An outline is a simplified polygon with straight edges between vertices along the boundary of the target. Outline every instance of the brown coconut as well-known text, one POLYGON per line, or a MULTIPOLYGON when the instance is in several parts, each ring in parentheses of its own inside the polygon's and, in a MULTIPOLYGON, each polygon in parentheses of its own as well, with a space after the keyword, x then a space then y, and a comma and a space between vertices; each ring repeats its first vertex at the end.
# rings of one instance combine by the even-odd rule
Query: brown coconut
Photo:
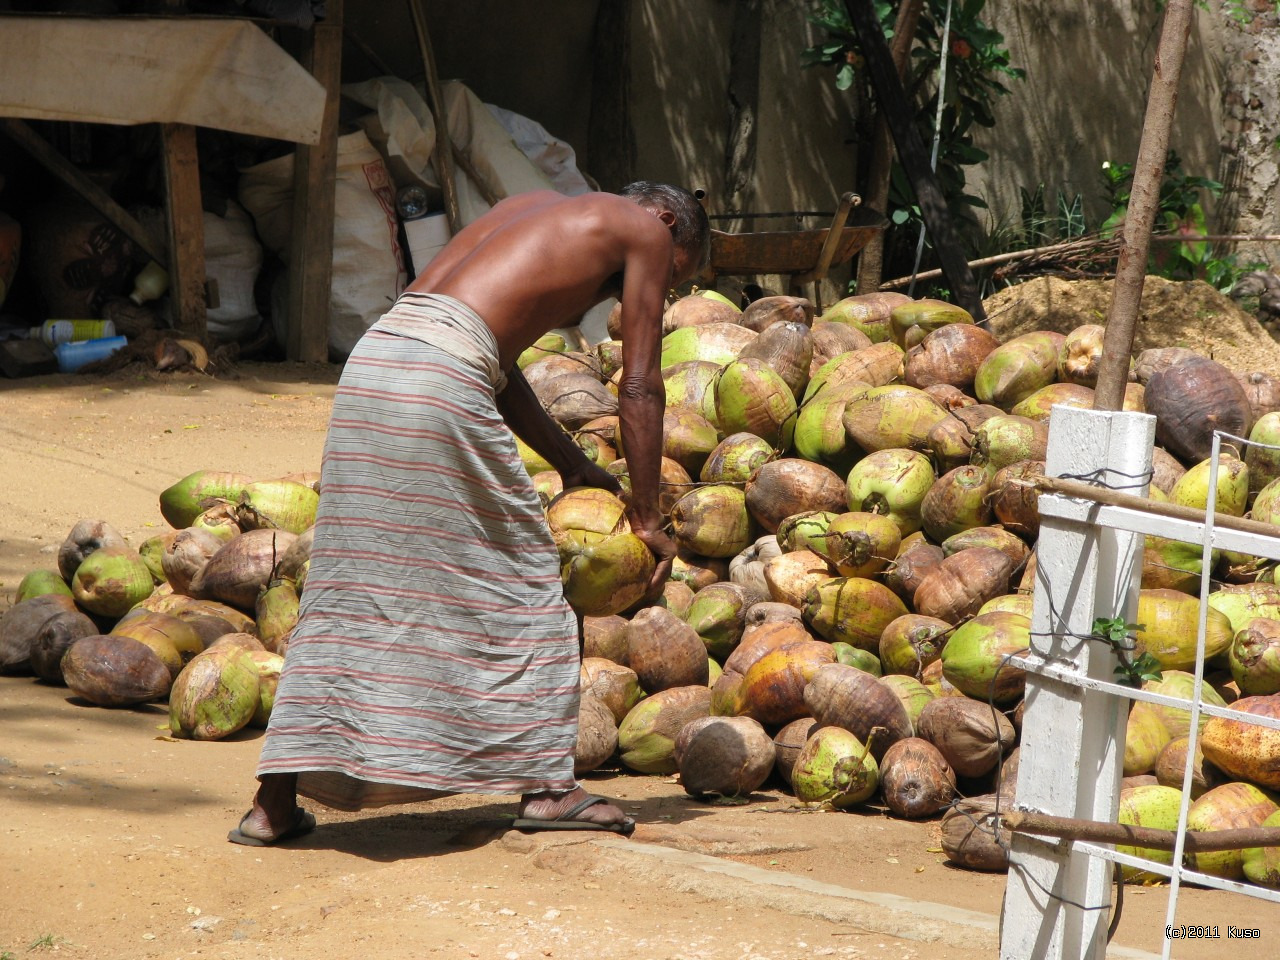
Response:
MULTIPOLYGON (((1155 763, 1154 774, 1159 784, 1182 790, 1190 737, 1183 736, 1169 741, 1160 752, 1155 763)), ((1228 781, 1228 777, 1211 764, 1204 761, 1201 743, 1197 742, 1193 765, 1190 795, 1193 800, 1209 790, 1228 781)))
POLYGON ((42 622, 31 643, 30 662, 31 670, 40 679, 48 683, 60 685, 64 683, 61 660, 73 644, 82 638, 100 634, 99 629, 87 615, 77 610, 59 610, 42 622))
POLYGON ((975 399, 958 388, 946 383, 938 383, 923 388, 925 393, 941 404, 946 410, 951 411, 973 405, 977 403, 975 399))
POLYGON ((0 614, 0 674, 20 674, 30 671, 31 648, 40 629, 47 620, 61 612, 75 610, 75 603, 72 597, 64 594, 47 594, 34 597, 18 602, 0 614))
POLYGON ((627 618, 614 615, 607 617, 582 617, 582 657, 597 657, 621 663, 624 668, 627 662, 627 618))
POLYGON ((570 374, 586 374, 599 381, 605 380, 599 359, 594 355, 571 351, 563 353, 550 353, 527 365, 521 371, 526 381, 535 392, 559 376, 570 374))
POLYGON ((811 588, 832 577, 830 566, 824 558, 808 550, 797 550, 771 559, 764 564, 764 578, 768 588, 770 599, 793 605, 799 609, 804 607, 806 595, 811 588))
POLYGON ((85 519, 77 522, 61 544, 58 553, 58 570, 64 580, 70 582, 76 570, 86 557, 93 552, 104 547, 128 548, 127 540, 105 521, 85 519))
POLYGON ((993 793, 960 800, 944 815, 941 822, 942 850, 950 861, 968 869, 997 872, 1007 871, 1009 864, 1007 852, 1012 841, 1012 834, 1002 823, 998 826, 997 810, 1008 809, 1010 802, 1008 798, 1001 798, 993 793))
POLYGON ((1004 754, 1013 747, 1016 736, 1013 726, 1003 714, 986 703, 962 697, 945 696, 937 698, 927 704, 922 711, 917 726, 918 736, 932 743, 941 752, 958 776, 972 778, 984 776, 996 768, 1004 754))
POLYGON ((209 531, 196 527, 188 527, 176 533, 164 550, 161 561, 166 580, 173 588, 176 593, 188 594, 191 583, 211 558, 223 547, 225 542, 209 531))
POLYGON ((809 735, 818 723, 811 717, 802 717, 783 726, 773 738, 776 753, 775 768, 780 778, 790 787, 792 770, 809 735))
POLYGON ((612 757, 617 748, 618 740, 617 720, 609 708, 596 696, 586 692, 580 699, 574 761, 574 772, 575 776, 597 769, 612 757))
POLYGON ((756 299, 742 311, 737 321, 743 326, 758 333, 762 332, 778 322, 792 322, 811 327, 816 312, 814 304, 806 298, 787 296, 769 296, 756 299))
POLYGON ((1038 535, 1040 523, 1038 508, 1038 491, 1030 483, 1030 479, 1044 474, 1045 462, 1038 460, 1023 460, 1004 467, 996 472, 989 486, 988 500, 995 518, 1008 530, 1033 542, 1038 535))
POLYGON ((920 738, 907 737, 891 745, 880 760, 880 789, 886 805, 896 815, 910 819, 917 819, 930 816, 948 807, 956 797, 956 775, 946 760, 933 744, 920 738))
POLYGON ((845 511, 848 495, 844 481, 832 470, 819 464, 796 458, 786 458, 765 463, 752 476, 745 486, 746 505, 749 511, 762 528, 770 532, 776 532, 780 523, 786 518, 795 514, 812 511, 832 511, 838 513, 845 511))
POLYGON ((627 664, 635 673, 643 690, 650 694, 673 687, 706 685, 708 681, 708 660, 705 646, 695 630, 666 609, 657 606, 644 608, 631 619, 627 632, 627 664))
POLYGON ((1014 568, 1013 560, 1003 551, 990 547, 970 547, 943 559, 934 570, 927 575, 916 590, 913 601, 917 613, 942 620, 954 625, 964 618, 972 616, 988 601, 1009 592, 1010 577, 1014 568))
POLYGON ((687 584, 695 594, 709 585, 726 580, 729 574, 729 564, 726 558, 701 556, 678 547, 676 556, 673 561, 670 577, 687 584))
POLYGON ((931 572, 941 563, 945 555, 941 548, 922 539, 913 543, 900 553, 884 575, 884 583, 907 603, 911 603, 918 587, 931 572))
POLYGON ((753 604, 747 609, 744 619, 744 638, 747 631, 766 623, 779 622, 792 622, 799 623, 802 618, 802 611, 789 604, 772 601, 762 601, 753 604))
POLYGON ((809 380, 812 357, 812 337, 808 324, 797 322, 778 322, 763 330, 755 340, 745 346, 739 354, 740 359, 754 358, 763 361, 781 377, 797 399, 801 396, 809 380))
POLYGON ((692 796, 715 795, 729 797, 747 796, 760 787, 773 769, 776 758, 775 745, 760 723, 748 717, 709 717, 693 719, 681 729, 675 740, 674 753, 683 789, 692 796))
POLYGON ((825 363, 842 354, 859 350, 871 345, 870 339, 861 331, 848 325, 822 321, 812 324, 812 355, 810 367, 810 376, 816 373, 825 363))
POLYGON ((970 323, 952 323, 932 331, 920 343, 909 350, 905 359, 903 379, 907 385, 923 389, 943 383, 963 390, 971 389, 978 368, 987 355, 999 345, 997 338, 987 331, 970 323))
POLYGON ((196 598, 216 600, 245 611, 253 611, 259 593, 269 580, 273 571, 298 535, 283 530, 264 529, 247 531, 221 547, 201 569, 189 586, 190 594, 196 598))
POLYGON ((1163 348, 1149 348, 1141 351, 1134 361, 1132 372, 1138 383, 1146 386, 1153 375, 1187 359, 1197 359, 1203 356, 1195 351, 1184 347, 1165 347, 1163 348))
POLYGON ((106 707, 130 706, 161 699, 169 693, 172 683, 172 676, 169 669, 149 646, 131 638, 93 635, 78 640, 67 650, 61 661, 63 679, 72 692, 91 703, 106 707))
MULTIPOLYGON (((1204 759, 1234 778, 1245 780, 1273 790, 1280 790, 1280 731, 1232 718, 1212 717, 1204 727, 1201 738, 1204 759)), ((1232 709, 1274 719, 1280 719, 1280 695, 1243 697, 1232 704, 1232 709)))
POLYGON ((1280 378, 1261 372, 1237 374, 1249 402, 1254 423, 1268 413, 1280 411, 1280 378))
POLYGON ((912 723, 901 700, 874 676, 855 667, 840 663, 830 663, 818 668, 804 690, 804 702, 813 718, 825 726, 832 725, 842 727, 855 735, 879 762, 890 745, 913 735, 912 723))
POLYGON ((1247 437, 1253 421, 1251 408, 1243 387, 1226 367, 1206 357, 1195 356, 1153 374, 1146 384, 1145 401, 1147 412, 1156 416, 1156 441, 1176 456, 1190 462, 1199 462, 1210 457, 1214 430, 1247 437))
POLYGON ((761 657, 744 672, 738 689, 736 709, 730 715, 749 716, 768 726, 781 726, 808 714, 804 693, 806 687, 821 666, 834 663, 835 655, 830 644, 821 641, 806 640, 783 644, 761 657))
POLYGON ((696 294, 691 294, 678 299, 667 308, 663 316, 662 331, 664 336, 677 329, 689 326, 697 326, 709 323, 739 323, 742 315, 738 308, 719 299, 696 294))
POLYGON ((591 695, 608 707, 614 717, 616 724, 620 722, 644 694, 635 671, 609 660, 597 657, 584 657, 580 669, 580 684, 583 695, 591 695))
POLYGON ((543 407, 552 418, 565 427, 571 429, 581 426, 595 418, 616 414, 618 410, 618 399, 613 391, 590 374, 582 371, 562 374, 540 385, 534 392, 543 407))

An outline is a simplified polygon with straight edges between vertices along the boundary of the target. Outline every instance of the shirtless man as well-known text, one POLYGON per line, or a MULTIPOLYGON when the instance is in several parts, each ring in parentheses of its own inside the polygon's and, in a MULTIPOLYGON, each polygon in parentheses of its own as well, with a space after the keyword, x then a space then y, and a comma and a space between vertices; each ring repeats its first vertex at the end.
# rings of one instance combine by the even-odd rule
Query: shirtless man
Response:
POLYGON ((603 829, 628 834, 635 824, 614 804, 586 793, 573 777, 579 662, 577 621, 563 598, 556 552, 511 434, 512 430, 557 468, 565 485, 618 488, 615 479, 590 461, 547 415, 514 364, 520 353, 550 329, 575 323, 588 309, 610 296, 620 298, 625 375, 619 386, 619 419, 630 474, 629 522, 658 560, 649 593, 659 592, 675 555, 657 506, 664 392, 660 368, 661 318, 666 292, 690 279, 708 256, 709 232, 705 213, 690 193, 666 184, 635 183, 617 195, 597 193, 571 198, 543 191, 509 198, 459 233, 362 339, 343 368, 325 446, 321 498, 306 588, 262 750, 254 805, 228 837, 233 842, 263 846, 308 833, 316 819, 296 804, 299 793, 338 809, 354 810, 462 793, 521 793, 518 826, 527 829, 603 829))

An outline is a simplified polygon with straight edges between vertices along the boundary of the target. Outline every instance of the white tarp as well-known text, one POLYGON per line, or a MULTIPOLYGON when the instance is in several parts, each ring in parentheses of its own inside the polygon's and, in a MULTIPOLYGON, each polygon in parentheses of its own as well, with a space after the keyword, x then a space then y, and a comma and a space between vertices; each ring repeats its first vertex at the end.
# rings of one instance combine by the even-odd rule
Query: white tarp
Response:
POLYGON ((182 123, 302 143, 318 143, 325 102, 324 87, 253 23, 219 18, 150 19, 146 18, 94 19, 71 17, 4 17, 0 19, 0 116, 50 120, 70 120, 125 125, 153 122, 182 123))

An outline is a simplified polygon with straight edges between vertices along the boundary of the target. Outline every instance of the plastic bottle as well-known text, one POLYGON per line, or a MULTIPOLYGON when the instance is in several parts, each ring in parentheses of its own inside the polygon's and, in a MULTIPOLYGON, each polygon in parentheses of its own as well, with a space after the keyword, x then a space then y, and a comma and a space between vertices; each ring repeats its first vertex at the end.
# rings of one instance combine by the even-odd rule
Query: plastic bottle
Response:
POLYGON ((71 342, 116 336, 115 324, 110 320, 75 319, 77 320, 47 320, 39 326, 31 329, 29 339, 39 339, 51 347, 71 342))
POLYGON ((135 279, 135 288, 130 298, 135 304, 140 305, 147 301, 158 299, 168 290, 169 278, 167 272, 156 261, 151 261, 138 275, 135 279))
POLYGON ((54 350, 60 372, 66 373, 75 371, 87 364, 110 356, 127 345, 127 338, 123 336, 109 337, 63 343, 57 346, 54 350))

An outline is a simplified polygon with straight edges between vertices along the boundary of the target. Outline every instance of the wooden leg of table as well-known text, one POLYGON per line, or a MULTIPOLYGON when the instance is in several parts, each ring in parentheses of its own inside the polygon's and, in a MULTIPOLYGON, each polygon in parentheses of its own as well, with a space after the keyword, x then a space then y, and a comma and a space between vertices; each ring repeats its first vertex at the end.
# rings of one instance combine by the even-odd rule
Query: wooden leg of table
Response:
POLYGON ((289 359, 304 362, 325 362, 328 358, 328 327, 332 278, 335 198, 334 187, 337 147, 337 123, 342 45, 342 3, 329 0, 327 18, 313 26, 309 55, 302 60, 328 93, 319 144, 299 145, 295 153, 294 195, 289 263, 289 287, 286 352, 289 359))
POLYGON ((196 128, 187 124, 161 124, 163 164, 166 193, 167 228, 169 252, 169 289, 172 325, 192 339, 203 341, 206 337, 205 267, 202 206, 196 143, 196 128))

